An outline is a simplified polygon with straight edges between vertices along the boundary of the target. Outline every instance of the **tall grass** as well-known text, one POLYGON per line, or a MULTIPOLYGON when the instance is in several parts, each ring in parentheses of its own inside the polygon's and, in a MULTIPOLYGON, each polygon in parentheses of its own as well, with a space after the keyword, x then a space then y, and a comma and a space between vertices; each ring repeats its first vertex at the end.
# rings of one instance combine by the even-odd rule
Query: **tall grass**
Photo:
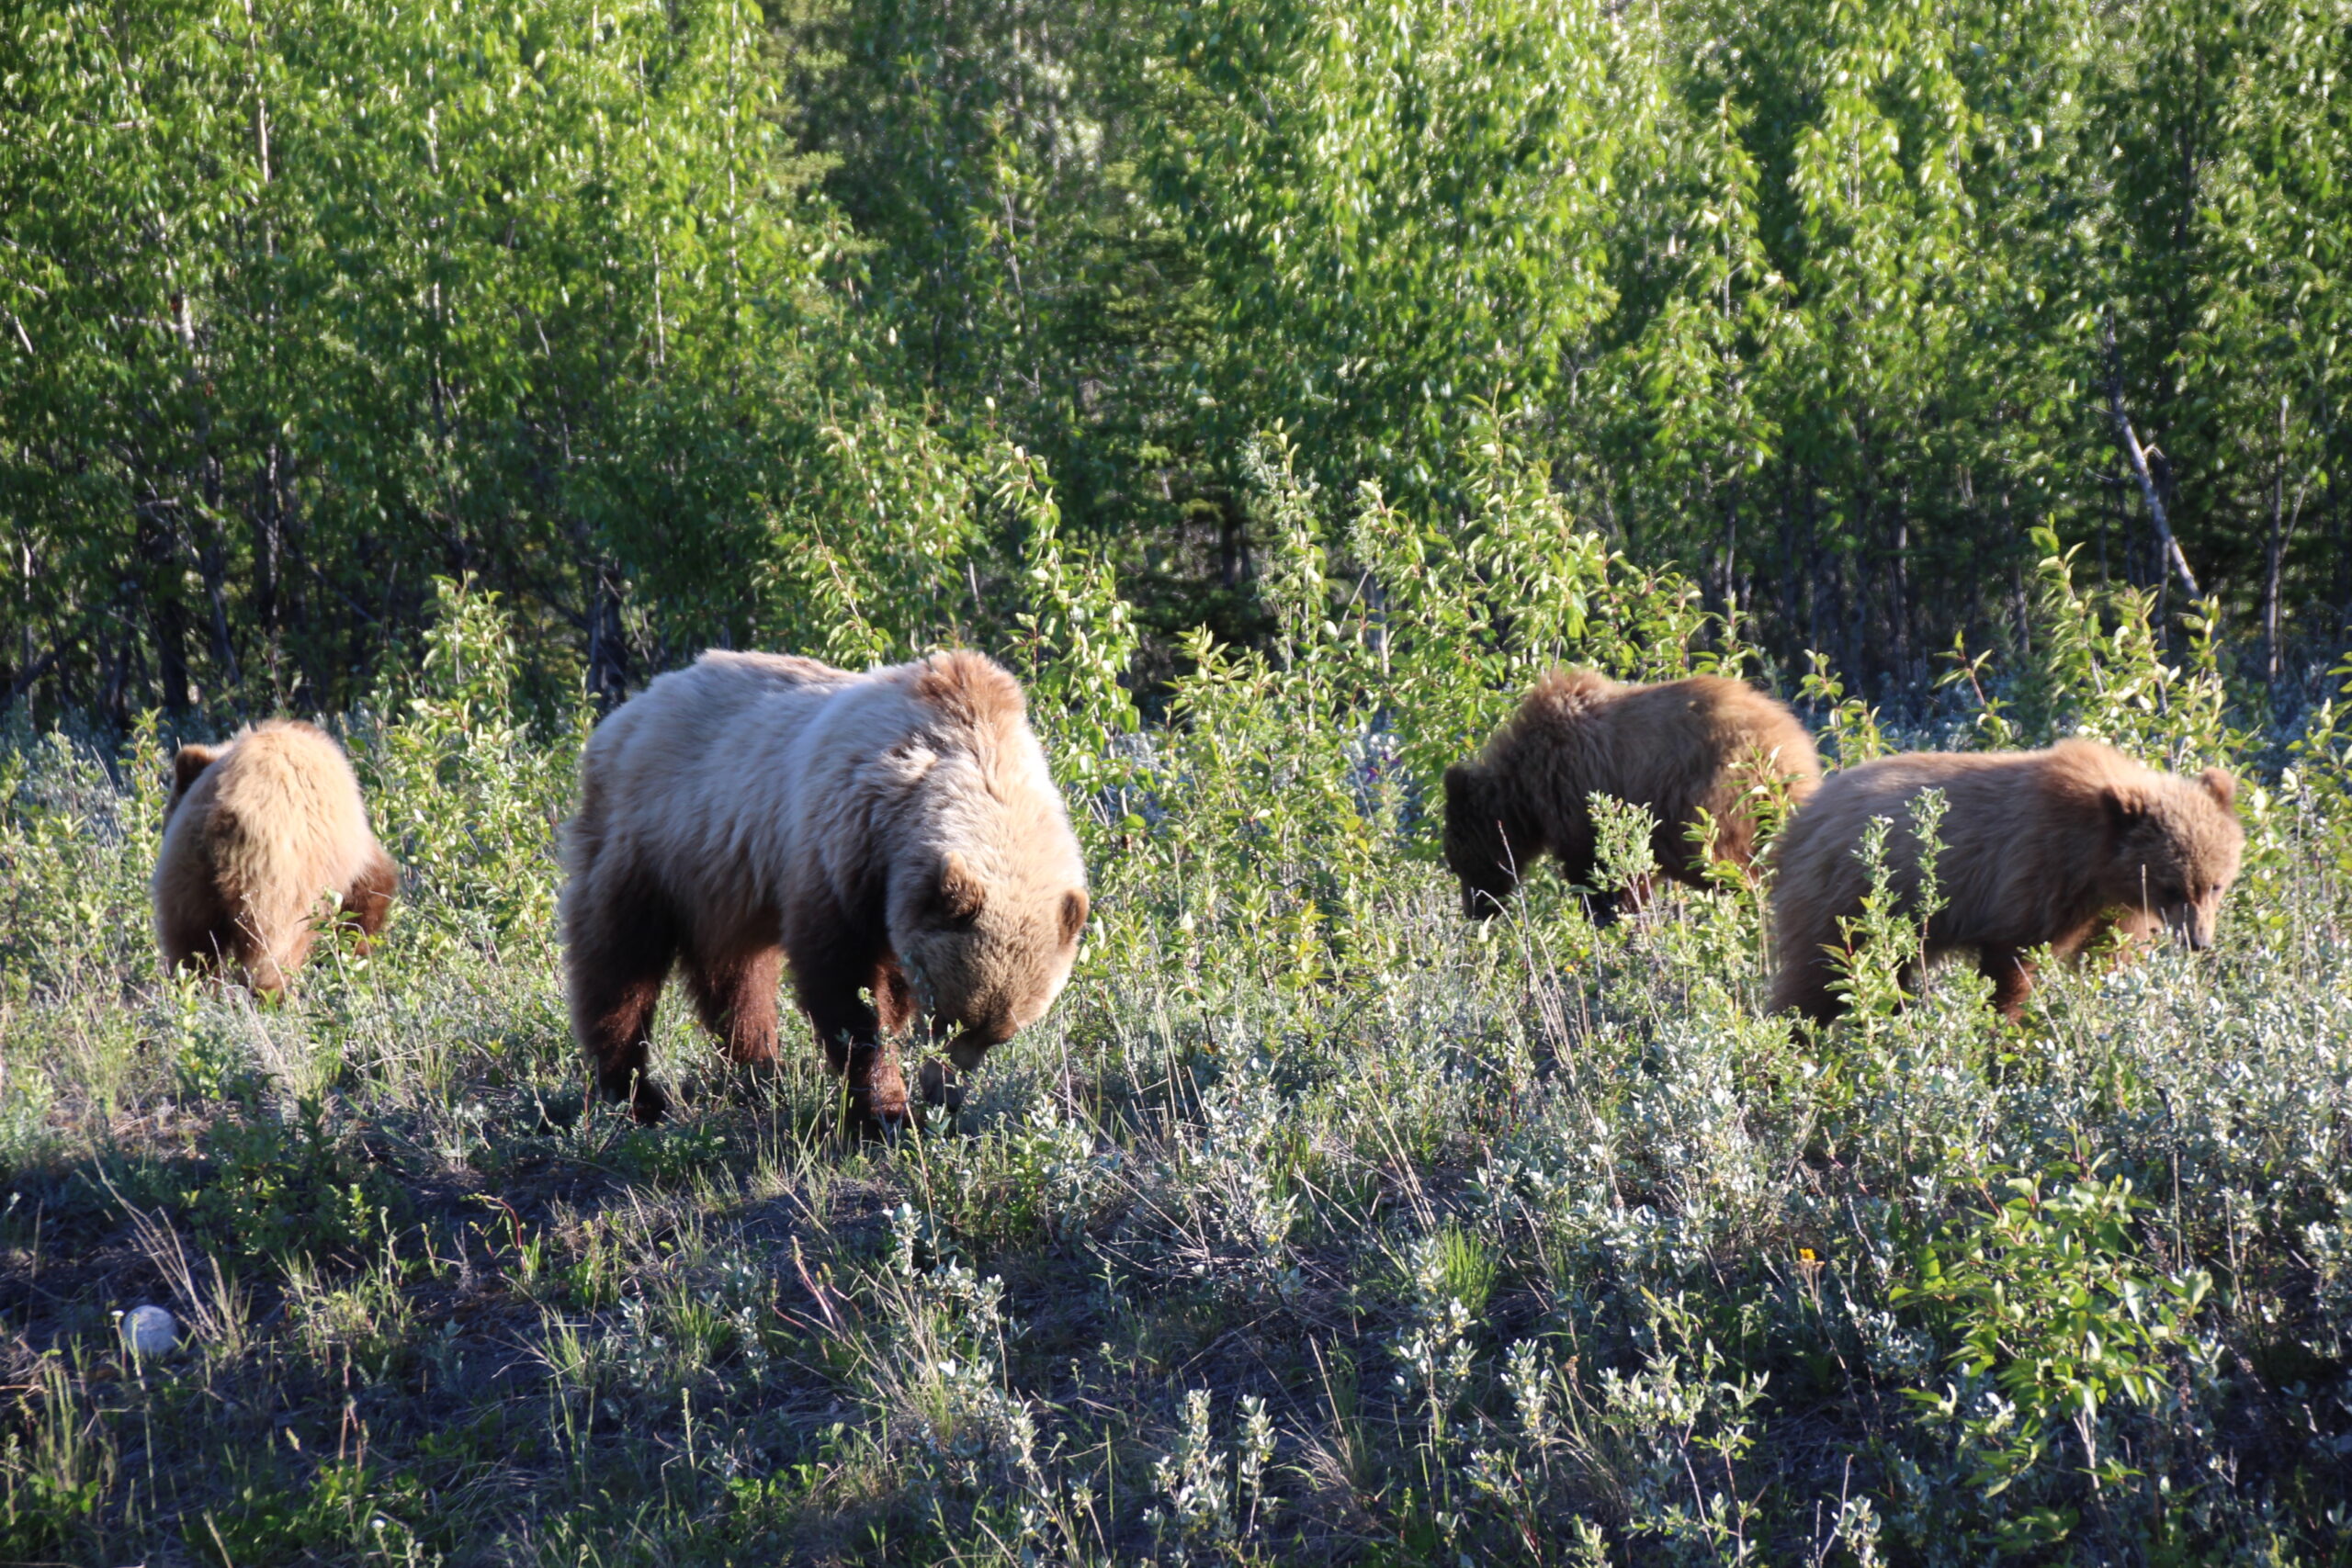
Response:
POLYGON ((1270 446, 1256 461, 1278 640, 1265 652, 1195 643, 1162 719, 1144 725, 1114 681, 1129 647, 1114 584, 1057 536, 1042 481, 1015 463, 1000 499, 1032 511, 1036 615, 1012 649, 1080 814, 1098 897, 1080 970, 1052 1017, 990 1060, 955 1121, 896 1145, 838 1142, 812 1042, 791 1040, 780 1081, 735 1080, 674 1004, 662 1009, 658 1066, 686 1092, 657 1130, 584 1100, 552 942, 553 844, 586 715, 526 722, 497 603, 448 587, 421 668, 343 723, 380 828, 408 874, 388 939, 369 956, 325 949, 283 1007, 164 975, 145 927, 165 750, 151 724, 119 749, 18 734, 0 760, 0 1306, 10 1385, 0 1431, 0 1560, 86 1562, 1629 1562, 2343 1561, 2352 1540, 2352 735, 2325 703, 2285 732, 2229 689, 2211 637, 2171 660, 2142 599, 2086 596, 2052 542, 2030 660, 1958 660, 1938 727, 1900 734, 1818 669, 1803 687, 1832 754, 2099 733, 2164 764, 2240 768, 2249 849, 2217 951, 2056 971, 2018 1029, 1991 1016, 1973 976, 1946 970, 1917 998, 1858 975, 1855 1015, 1816 1038, 1764 1017, 1763 887, 1743 877, 1598 931, 1549 876, 1494 923, 1465 924, 1434 852, 1424 788, 1549 659, 1575 656, 1634 675, 1758 666, 1669 580, 1629 571, 1500 461, 1456 534, 1417 533, 1374 494, 1350 499, 1349 552, 1317 546, 1327 509, 1270 446), (172 1306, 190 1337, 176 1354, 131 1358, 109 1314, 151 1299, 172 1306))

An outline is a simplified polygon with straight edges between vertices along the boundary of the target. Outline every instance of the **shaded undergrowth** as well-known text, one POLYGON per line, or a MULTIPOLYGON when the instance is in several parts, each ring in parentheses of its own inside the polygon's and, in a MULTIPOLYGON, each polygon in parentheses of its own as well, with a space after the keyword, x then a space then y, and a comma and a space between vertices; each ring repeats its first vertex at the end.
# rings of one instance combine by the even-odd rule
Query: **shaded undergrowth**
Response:
MULTIPOLYGON (((143 926, 162 773, 152 733, 112 760, 58 739, 22 741, 0 760, 0 1305, 8 1386, 0 1438, 0 1560, 187 1562, 1630 1562, 2344 1561, 2352 1473, 2352 984, 2343 752, 2325 711, 2297 739, 2230 732, 2193 671, 2131 688, 2130 648, 2084 653, 2065 719, 2174 760, 2270 761, 2245 797, 2250 850, 2217 950, 2058 970, 2015 1029, 1955 970, 1905 1002, 1892 924, 1849 1021, 1815 1036, 1766 1019, 1761 890, 1742 878, 1600 931, 1547 875, 1495 923, 1461 922, 1387 721, 1347 716, 1342 631, 1299 623, 1278 660, 1203 652, 1166 730, 1098 738, 1083 797, 1098 908, 1080 970, 1052 1018, 990 1060, 959 1115, 897 1145, 841 1143, 806 1035, 773 1077, 730 1075, 674 1004, 662 1009, 659 1067, 685 1090, 675 1120, 648 1130, 583 1099, 547 915, 574 735, 526 733, 496 684, 495 607, 452 596, 436 637, 461 651, 347 727, 380 822, 411 874, 387 942, 371 956, 326 952, 282 1008, 161 975, 143 926), (112 1314, 144 1301, 172 1307, 187 1343, 143 1359, 121 1348, 112 1314)), ((1823 676, 1811 692, 1833 749, 1850 761, 1885 739, 1823 676)), ((1977 724, 2027 726, 2057 689, 2018 683, 1977 724)))

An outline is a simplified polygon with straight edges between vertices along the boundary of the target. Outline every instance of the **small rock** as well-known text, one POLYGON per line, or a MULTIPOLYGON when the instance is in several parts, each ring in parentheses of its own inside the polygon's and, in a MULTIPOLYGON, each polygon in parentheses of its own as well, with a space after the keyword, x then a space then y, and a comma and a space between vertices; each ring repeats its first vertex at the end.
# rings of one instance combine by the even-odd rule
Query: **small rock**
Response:
POLYGON ((167 1354, 177 1347, 179 1337, 178 1325, 172 1313, 160 1305, 144 1304, 119 1316, 119 1329, 123 1341, 136 1354, 145 1358, 167 1354))

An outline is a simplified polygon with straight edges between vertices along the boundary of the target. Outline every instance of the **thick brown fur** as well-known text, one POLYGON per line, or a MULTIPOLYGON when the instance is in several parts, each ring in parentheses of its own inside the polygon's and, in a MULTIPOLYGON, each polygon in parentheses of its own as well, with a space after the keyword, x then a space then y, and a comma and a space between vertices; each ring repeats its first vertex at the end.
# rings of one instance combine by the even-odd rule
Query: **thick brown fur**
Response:
MULTIPOLYGON (((1587 795, 1595 792, 1645 807, 1656 821, 1652 853, 1666 874, 1695 887, 1708 883, 1690 834, 1703 810, 1714 822, 1713 856, 1746 867, 1757 847, 1756 784, 1776 774, 1784 779, 1792 800, 1804 799, 1821 773, 1814 739, 1787 706, 1739 682, 1707 675, 1652 685, 1617 682, 1591 671, 1561 669, 1541 680, 1477 757, 1446 771, 1445 855, 1461 885, 1465 914, 1483 918, 1498 910, 1535 859, 1548 852, 1570 884, 1589 884, 1597 844, 1587 795)), ((1620 903, 1639 903, 1641 888, 1593 899, 1595 918, 1609 919, 1620 903)))
POLYGON ((184 745, 175 754, 163 844, 153 883, 157 935, 165 958, 175 967, 237 969, 256 992, 276 992, 309 954, 321 917, 332 908, 366 941, 381 931, 397 887, 398 869, 369 829, 358 784, 340 746, 322 731, 299 721, 271 720, 241 731, 223 746, 184 745))
POLYGON ((2109 746, 2075 739, 2046 750, 2013 753, 1916 753, 1882 759, 1832 774, 1781 836, 1772 903, 1778 965, 1772 1006, 1826 1022, 1844 1009, 1834 987, 1844 942, 1839 922, 1860 916, 1870 879, 1857 851, 1872 818, 1888 818, 1887 853, 1893 889, 1905 907, 1917 898, 1921 850, 1910 829, 1912 803, 1928 788, 1941 789, 1947 801, 1935 871, 1943 907, 1928 923, 1925 946, 1930 962, 1957 951, 1972 951, 1995 988, 1994 1005, 2017 1019, 2035 978, 2026 951, 2046 944, 2059 956, 2075 957, 2109 929, 2136 939, 2166 928, 2193 949, 2211 945, 2221 899, 2237 874, 2243 844, 2231 776, 2215 769, 2193 779, 2154 772, 2109 746))
MULTIPOLYGON (((906 1087, 882 1040, 923 1021, 962 1069, 1043 1014, 1068 978, 1088 906, 1083 861, 1012 677, 981 655, 958 651, 857 675, 790 656, 708 651, 691 668, 662 676, 599 727, 582 757, 581 803, 567 832, 563 920, 573 1024, 605 1092, 654 1121, 667 1101, 646 1070, 654 1003, 673 964, 680 966, 701 1019, 736 1063, 774 1061, 778 984, 787 964, 797 999, 861 1116, 891 1124, 909 1115, 906 1087)), ((945 1095, 944 1074, 926 1073, 926 1089, 945 1095)))

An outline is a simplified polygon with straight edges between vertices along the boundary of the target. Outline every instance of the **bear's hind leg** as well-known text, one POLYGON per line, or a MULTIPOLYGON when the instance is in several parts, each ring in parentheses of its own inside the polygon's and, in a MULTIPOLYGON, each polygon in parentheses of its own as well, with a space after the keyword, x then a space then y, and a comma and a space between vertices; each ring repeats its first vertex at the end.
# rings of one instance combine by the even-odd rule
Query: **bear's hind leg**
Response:
POLYGON ((207 905, 191 911, 183 911, 160 922, 160 942, 167 965, 174 971, 209 976, 220 975, 237 958, 237 927, 231 917, 215 906, 207 905))
POLYGON ((356 877, 342 897, 341 920, 357 930, 359 936, 356 945, 362 953, 368 951, 372 939, 379 933, 387 920, 390 903, 397 889, 398 871, 391 860, 379 847, 366 868, 356 877))
POLYGON ((783 959, 780 948, 752 949, 718 961, 690 960, 687 968, 688 984, 704 1025, 722 1043, 728 1060, 741 1065, 772 1065, 776 1058, 777 998, 783 959))
POLYGON ((242 970, 249 987, 259 997, 268 998, 283 995, 286 973, 298 966, 308 952, 307 927, 286 943, 273 942, 261 922, 249 914, 235 919, 231 927, 229 952, 242 970))
POLYGON ((574 1030, 596 1070, 598 1086, 608 1100, 628 1100, 639 1122, 656 1122, 666 1113, 667 1097, 649 1076, 650 1028, 658 995, 677 952, 674 932, 660 913, 640 906, 617 918, 576 922, 566 958, 574 1030))

